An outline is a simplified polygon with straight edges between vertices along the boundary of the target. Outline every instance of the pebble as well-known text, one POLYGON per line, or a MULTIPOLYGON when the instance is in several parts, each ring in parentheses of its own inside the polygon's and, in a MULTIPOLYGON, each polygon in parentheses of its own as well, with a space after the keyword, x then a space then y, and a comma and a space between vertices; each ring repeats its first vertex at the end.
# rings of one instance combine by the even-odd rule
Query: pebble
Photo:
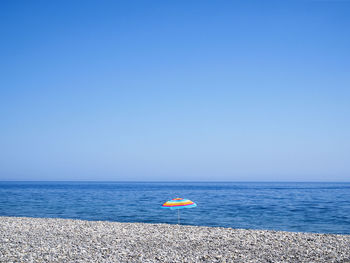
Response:
POLYGON ((341 235, 302 233, 275 231, 251 230, 211 227, 159 224, 131 223, 124 223, 100 221, 88 221, 64 219, 11 217, 0 217, 0 262, 243 262, 247 263, 272 262, 350 262, 350 235, 341 235))

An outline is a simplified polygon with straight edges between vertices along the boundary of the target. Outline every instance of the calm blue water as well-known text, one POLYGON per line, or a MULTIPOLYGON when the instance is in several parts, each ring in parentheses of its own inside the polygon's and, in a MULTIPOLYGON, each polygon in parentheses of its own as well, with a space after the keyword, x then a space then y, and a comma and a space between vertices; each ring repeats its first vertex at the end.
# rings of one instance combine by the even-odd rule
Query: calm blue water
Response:
POLYGON ((197 203, 198 207, 190 209, 181 209, 181 224, 257 229, 271 229, 275 230, 350 234, 350 183, 204 183, 169 183, 159 182, 155 183, 97 182, 0 182, 0 216, 52 217, 91 220, 104 220, 125 222, 169 223, 173 224, 177 223, 177 211, 160 209, 160 205, 164 202, 175 197, 181 197, 188 198, 197 203))

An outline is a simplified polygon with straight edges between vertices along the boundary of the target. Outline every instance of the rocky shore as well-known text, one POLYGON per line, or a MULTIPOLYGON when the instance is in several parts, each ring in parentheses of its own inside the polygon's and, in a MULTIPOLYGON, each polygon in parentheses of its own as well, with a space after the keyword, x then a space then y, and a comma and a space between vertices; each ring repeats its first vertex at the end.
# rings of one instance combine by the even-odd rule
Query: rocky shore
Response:
POLYGON ((124 223, 97 221, 88 221, 61 219, 33 218, 0 217, 0 262, 246 262, 350 262, 350 235, 337 235, 283 232, 190 226, 161 224, 124 223))

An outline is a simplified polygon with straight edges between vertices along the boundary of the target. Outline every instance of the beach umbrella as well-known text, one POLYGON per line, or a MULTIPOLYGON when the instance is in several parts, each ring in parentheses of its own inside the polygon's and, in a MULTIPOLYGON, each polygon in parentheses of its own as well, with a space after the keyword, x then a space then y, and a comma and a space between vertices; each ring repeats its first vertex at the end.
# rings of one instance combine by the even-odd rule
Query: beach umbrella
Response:
POLYGON ((164 203, 160 208, 174 210, 178 210, 178 224, 180 224, 180 209, 189 208, 193 208, 197 206, 194 202, 188 199, 180 198, 175 198, 173 199, 168 201, 164 203))

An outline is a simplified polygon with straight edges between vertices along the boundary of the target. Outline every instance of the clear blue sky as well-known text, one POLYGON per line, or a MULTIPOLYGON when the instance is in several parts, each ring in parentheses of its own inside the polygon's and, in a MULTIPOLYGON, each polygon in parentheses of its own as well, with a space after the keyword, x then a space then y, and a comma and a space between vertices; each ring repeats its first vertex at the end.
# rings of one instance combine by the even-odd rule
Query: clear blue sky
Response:
POLYGON ((186 0, 156 1, 31 1, 1 0, 0 8, 0 180, 216 180, 263 181, 350 181, 350 1, 343 0, 227 1, 186 0))

